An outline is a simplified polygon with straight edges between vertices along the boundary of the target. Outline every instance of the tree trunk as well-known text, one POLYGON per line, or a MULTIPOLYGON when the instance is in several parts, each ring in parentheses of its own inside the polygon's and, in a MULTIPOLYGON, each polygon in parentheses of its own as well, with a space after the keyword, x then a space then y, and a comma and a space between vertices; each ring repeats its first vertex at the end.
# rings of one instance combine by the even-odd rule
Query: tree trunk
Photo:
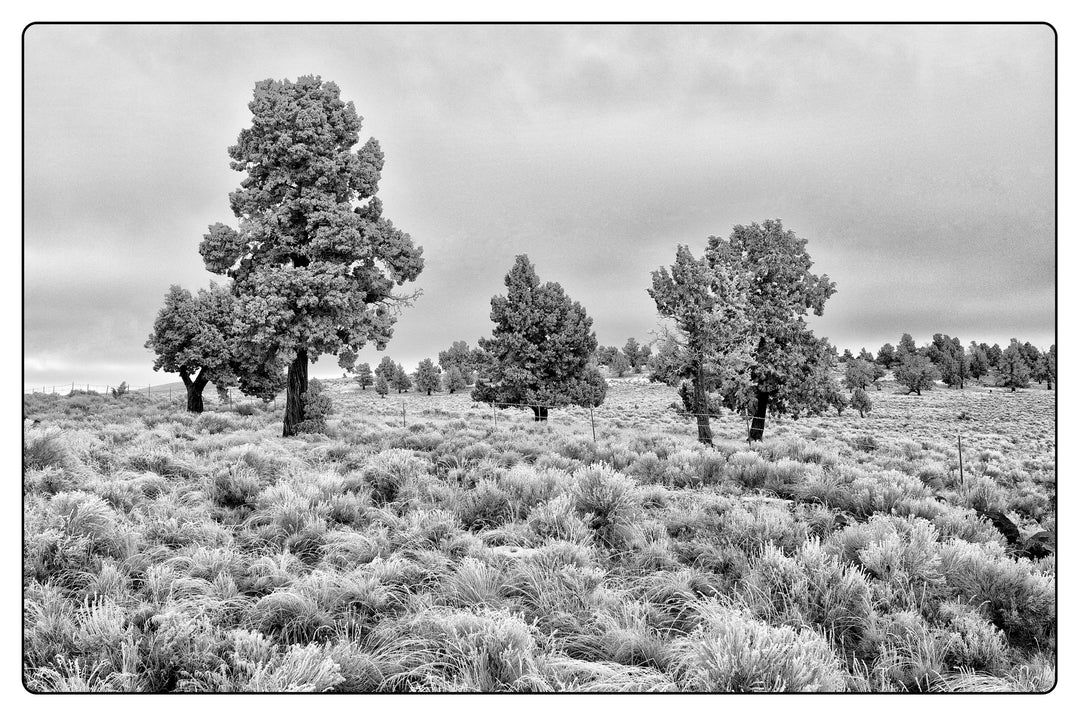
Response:
POLYGON ((699 361, 693 382, 694 410, 696 417, 699 442, 709 446, 713 446, 712 439, 713 435, 711 430, 707 396, 704 385, 704 369, 699 361))
POLYGON ((531 406, 534 413, 534 421, 548 421, 548 408, 545 406, 531 406))
POLYGON ((752 419, 749 437, 751 441, 762 441, 766 420, 767 410, 771 396, 771 394, 760 390, 756 390, 756 406, 754 415, 752 419))
POLYGON ((302 397, 308 390, 308 359, 306 349, 299 349, 295 358, 288 368, 286 395, 286 403, 283 432, 283 437, 295 436, 297 432, 296 428, 305 418, 304 406, 302 397))
POLYGON ((186 369, 180 369, 180 375, 186 390, 187 403, 186 407, 187 411, 195 413, 202 413, 204 409, 202 397, 202 392, 208 382, 208 377, 205 377, 201 368, 197 377, 192 379, 186 369))

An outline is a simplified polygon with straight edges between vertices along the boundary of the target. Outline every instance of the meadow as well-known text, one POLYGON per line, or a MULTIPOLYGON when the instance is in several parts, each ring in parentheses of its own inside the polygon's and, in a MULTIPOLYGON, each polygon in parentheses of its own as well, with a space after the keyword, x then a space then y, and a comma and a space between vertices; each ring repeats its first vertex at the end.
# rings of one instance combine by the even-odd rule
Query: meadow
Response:
POLYGON ((594 412, 596 441, 587 408, 554 409, 547 424, 533 423, 531 412, 474 404, 467 395, 376 394, 344 379, 324 382, 335 408, 325 433, 281 438, 281 411, 257 402, 215 407, 198 416, 139 396, 33 395, 24 396, 24 683, 33 691, 821 691, 1042 692, 1056 680, 1056 575, 1054 554, 1035 559, 1018 554, 979 510, 1004 513, 1025 536, 1056 529, 1056 391, 940 388, 909 397, 885 380, 866 418, 853 411, 797 420, 769 418, 764 441, 748 446, 744 423, 734 414, 714 420, 715 448, 698 445, 693 423, 673 410, 675 390, 635 378, 611 380, 607 402, 594 412), (964 452, 962 481, 956 435, 964 452))

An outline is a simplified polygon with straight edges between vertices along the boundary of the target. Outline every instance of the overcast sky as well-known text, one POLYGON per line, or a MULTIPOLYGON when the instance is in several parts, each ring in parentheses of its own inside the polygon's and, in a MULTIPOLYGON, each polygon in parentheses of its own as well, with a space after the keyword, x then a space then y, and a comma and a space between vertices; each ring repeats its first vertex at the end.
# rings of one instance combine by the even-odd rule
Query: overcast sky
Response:
MULTIPOLYGON (((647 291, 652 270, 672 262, 679 242, 700 254, 710 233, 727 237, 733 226, 776 217, 806 240, 817 271, 831 276, 839 289, 812 327, 841 348, 876 348, 908 331, 922 345, 936 332, 1003 345, 1013 336, 1046 348, 1054 341, 1054 36, 1043 26, 36 26, 25 32, 24 368, 26 385, 62 383, 164 383, 176 378, 154 373, 144 343, 170 283, 196 289, 216 278, 204 270, 197 247, 209 223, 235 223, 226 198, 243 177, 229 168, 226 150, 251 120, 247 106, 256 80, 317 74, 336 83, 365 119, 360 141, 376 136, 387 156, 379 192, 387 216, 423 246, 426 265, 416 285, 424 294, 401 318, 386 353, 409 366, 461 339, 471 343, 490 332, 489 306, 516 254, 528 253, 542 280, 558 281, 590 313, 600 343, 622 345, 630 335, 646 341, 658 320, 647 291)), ((328 356, 312 368, 315 376, 340 375, 328 356)), ((366 348, 360 359, 376 363, 381 354, 366 348)))

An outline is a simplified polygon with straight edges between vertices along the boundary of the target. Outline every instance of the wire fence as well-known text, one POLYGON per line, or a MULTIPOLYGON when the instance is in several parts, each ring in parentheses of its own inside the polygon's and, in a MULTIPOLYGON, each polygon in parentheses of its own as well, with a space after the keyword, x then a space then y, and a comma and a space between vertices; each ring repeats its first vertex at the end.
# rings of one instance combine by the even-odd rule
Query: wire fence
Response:
MULTIPOLYGON (((187 393, 183 386, 134 386, 123 382, 119 384, 99 384, 72 382, 58 385, 24 386, 24 394, 35 395, 58 395, 62 396, 95 395, 118 398, 129 397, 170 404, 186 405, 187 393)), ((232 389, 228 389, 223 397, 216 391, 204 391, 202 395, 203 403, 232 406, 234 402, 232 389)), ((277 399, 271 400, 271 405, 276 407, 277 399)))

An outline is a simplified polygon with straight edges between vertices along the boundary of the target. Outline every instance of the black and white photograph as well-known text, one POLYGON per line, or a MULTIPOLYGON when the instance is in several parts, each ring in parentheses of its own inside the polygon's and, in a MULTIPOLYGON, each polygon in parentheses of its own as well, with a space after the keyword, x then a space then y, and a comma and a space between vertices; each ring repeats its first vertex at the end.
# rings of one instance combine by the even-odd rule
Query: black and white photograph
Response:
MULTIPOLYGON (((33 22, 22 29, 22 483, 20 583, 21 689, 29 694, 84 693, 1050 693, 1058 685, 1058 128, 1058 28, 1022 13, 1015 22, 33 22)), ((399 696, 393 709, 431 709, 399 696)))

